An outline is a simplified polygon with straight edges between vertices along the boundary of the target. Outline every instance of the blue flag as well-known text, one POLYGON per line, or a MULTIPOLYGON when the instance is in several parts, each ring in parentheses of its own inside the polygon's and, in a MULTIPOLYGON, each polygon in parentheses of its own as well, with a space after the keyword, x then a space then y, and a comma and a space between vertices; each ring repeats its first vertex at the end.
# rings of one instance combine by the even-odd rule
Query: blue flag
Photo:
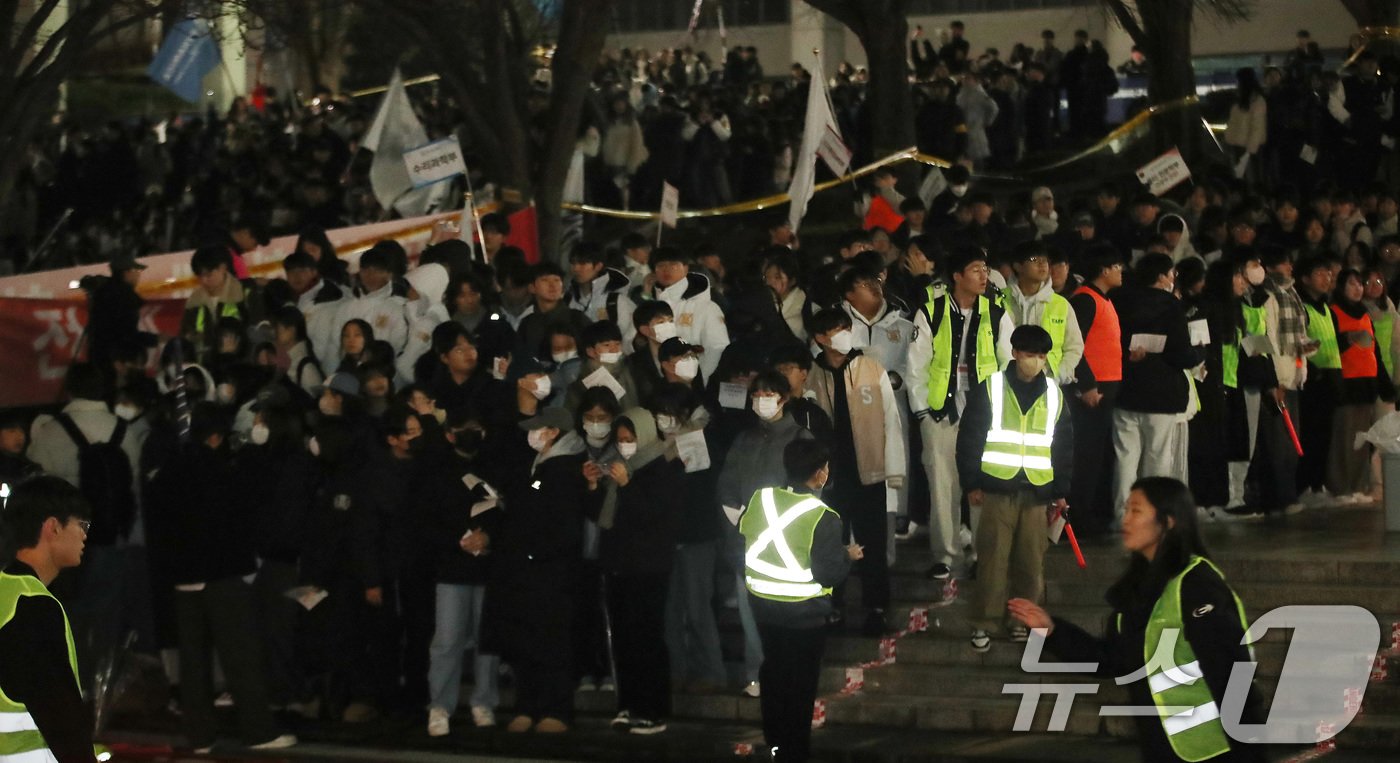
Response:
POLYGON ((159 84, 169 89, 188 102, 198 102, 203 91, 202 78, 220 62, 220 53, 204 19, 192 18, 176 24, 167 35, 148 70, 148 75, 159 84))

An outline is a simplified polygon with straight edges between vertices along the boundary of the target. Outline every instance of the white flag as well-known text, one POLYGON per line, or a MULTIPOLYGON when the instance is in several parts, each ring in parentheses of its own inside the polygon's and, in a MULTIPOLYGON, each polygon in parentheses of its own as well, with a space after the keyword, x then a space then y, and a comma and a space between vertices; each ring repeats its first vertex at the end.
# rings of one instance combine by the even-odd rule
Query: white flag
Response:
POLYGON ((403 158, 406 151, 424 146, 428 141, 426 132, 413 110, 408 98, 401 73, 396 69, 373 120, 362 141, 362 147, 374 153, 370 174, 371 185, 377 199, 385 209, 394 208, 405 218, 426 214, 430 201, 443 189, 435 187, 415 188, 403 158))
POLYGON ((788 192, 791 199, 790 208, 790 222, 794 231, 798 230, 810 199, 814 192, 816 163, 820 146, 827 137, 828 130, 841 140, 841 133, 833 112, 820 57, 817 53, 811 74, 802 141, 796 158, 793 176, 788 192))
POLYGON ((679 209, 679 193, 677 188, 663 181, 663 189, 660 216, 662 224, 673 229, 677 228, 679 209))

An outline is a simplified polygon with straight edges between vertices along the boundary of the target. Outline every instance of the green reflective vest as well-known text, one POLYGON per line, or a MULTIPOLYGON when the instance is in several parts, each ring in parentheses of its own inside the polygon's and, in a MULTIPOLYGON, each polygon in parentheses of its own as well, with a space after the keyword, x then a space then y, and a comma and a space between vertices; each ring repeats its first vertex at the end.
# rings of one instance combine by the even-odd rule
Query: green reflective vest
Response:
MULTIPOLYGON (((48 750, 48 746, 25 705, 12 700, 0 686, 0 746, 0 758, 48 750)), ((0 629, 4 628, 13 618, 19 601, 22 597, 39 596, 54 598, 47 588, 38 580, 30 576, 17 576, 0 572, 0 629)), ((68 656, 75 683, 79 683, 76 652, 72 633, 65 612, 64 619, 68 656)))
MULTIPOLYGON (((952 294, 948 293, 942 297, 944 303, 942 317, 932 339, 933 351, 929 368, 928 407, 933 410, 941 410, 945 405, 954 368, 953 332, 951 328, 952 294)), ((978 327, 975 339, 976 383, 981 383, 998 370, 995 344, 992 333, 990 301, 984 296, 979 296, 977 302, 978 327)), ((925 307, 926 316, 932 325, 936 300, 930 287, 928 291, 929 299, 925 307)))
MULTIPOLYGON (((1167 584, 1154 606, 1145 633, 1144 656, 1149 686, 1163 728, 1175 754, 1186 761, 1203 761, 1230 750, 1230 743, 1221 720, 1219 708, 1202 676, 1202 670, 1191 646, 1184 636, 1180 595, 1181 581, 1197 564, 1206 564, 1224 579, 1217 566, 1202 557, 1193 557, 1184 570, 1167 584), (1164 638, 1173 638, 1169 664, 1162 664, 1162 659, 1154 659, 1164 638)), ((1232 592, 1242 627, 1248 632, 1248 623, 1242 603, 1232 592)))
POLYGON ((1245 321, 1244 333, 1237 332, 1236 341, 1222 346, 1221 350, 1223 382, 1225 387, 1238 388, 1238 374, 1239 358, 1241 350, 1240 339, 1244 336, 1262 335, 1266 333, 1265 320, 1265 308, 1257 307, 1242 303, 1242 310, 1245 321))
POLYGON ((992 411, 991 421, 981 462, 982 472, 1002 480, 1011 480, 1023 471, 1031 485, 1042 486, 1053 481, 1052 450, 1055 426, 1063 408, 1061 392, 1053 380, 1047 380, 1046 392, 1037 399, 1029 411, 1023 412, 1015 394, 1005 382, 1005 372, 996 372, 989 378, 987 389, 992 411))
POLYGON ((1047 363, 1053 378, 1058 378, 1060 362, 1063 356, 1064 340, 1067 322, 1070 311, 1070 303, 1063 297, 1055 293, 1045 308, 1042 314, 1041 326, 1049 333, 1052 339, 1052 347, 1047 356, 1047 363))
POLYGON ((1381 349, 1381 356, 1387 375, 1393 379, 1395 375, 1395 360, 1391 345, 1394 329, 1394 314, 1388 311, 1373 317, 1373 328, 1377 344, 1381 349))
POLYGON ((1308 362, 1320 369, 1331 369, 1340 370, 1342 366, 1337 338, 1331 315, 1327 312, 1318 310, 1305 300, 1304 307, 1307 318, 1306 334, 1309 338, 1318 342, 1320 346, 1315 354, 1308 358, 1308 362))
POLYGON ((824 512, 836 513, 816 497, 778 488, 764 488, 755 492, 740 519, 738 528, 745 541, 745 587, 757 597, 784 602, 795 602, 831 595, 832 590, 815 581, 811 565, 811 553, 815 529, 824 512))

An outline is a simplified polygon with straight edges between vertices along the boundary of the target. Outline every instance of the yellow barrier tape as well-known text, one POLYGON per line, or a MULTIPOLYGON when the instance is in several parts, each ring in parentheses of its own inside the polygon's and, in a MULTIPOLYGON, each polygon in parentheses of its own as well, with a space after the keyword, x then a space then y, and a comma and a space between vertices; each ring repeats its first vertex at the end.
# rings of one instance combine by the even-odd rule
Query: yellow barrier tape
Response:
POLYGON ((1349 56, 1342 64, 1343 69, 1353 63, 1368 48, 1371 41, 1375 39, 1400 38, 1400 27, 1378 26, 1360 27, 1358 32, 1363 38, 1363 44, 1349 56))
MULTIPOLYGON (((1199 100, 1197 96, 1191 95, 1176 101, 1149 107, 1112 131, 1098 142, 1066 158, 1024 170, 1028 173, 1045 171, 1068 165, 1106 148, 1146 125, 1151 119, 1196 105, 1199 100)), ((919 152, 914 146, 895 153, 838 178, 816 184, 813 192, 819 192, 867 176, 884 167, 915 161, 925 165, 943 168, 951 167, 953 163, 946 159, 919 152)), ((786 192, 756 199, 713 208, 679 211, 678 217, 684 219, 706 218, 759 211, 789 203, 790 197, 786 192)), ((629 220, 656 220, 661 216, 658 211, 623 210, 569 202, 562 205, 565 210, 629 220)), ((987 177, 1016 180, 1010 177, 981 175, 987 177)))

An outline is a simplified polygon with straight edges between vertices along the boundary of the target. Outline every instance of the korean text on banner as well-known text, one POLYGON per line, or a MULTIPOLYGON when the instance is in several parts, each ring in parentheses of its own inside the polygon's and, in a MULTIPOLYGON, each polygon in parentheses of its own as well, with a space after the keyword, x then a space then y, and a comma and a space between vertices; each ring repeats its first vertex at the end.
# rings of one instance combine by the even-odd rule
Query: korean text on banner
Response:
POLYGON ((677 188, 663 181, 663 190, 660 211, 660 219, 663 224, 673 229, 677 227, 679 211, 679 192, 677 188))
POLYGON ((1135 171, 1140 182, 1147 187, 1150 192, 1157 195, 1164 193, 1182 182, 1191 179, 1191 172, 1178 149, 1173 148, 1135 171))
POLYGON ((464 173, 466 169, 460 144, 456 136, 451 136, 404 152, 403 159, 414 188, 421 188, 464 173))
POLYGON ((840 136, 828 125, 817 148, 817 154, 837 177, 841 177, 849 171, 853 157, 853 153, 840 136))
POLYGON ((219 48, 212 38, 207 22, 198 18, 190 18, 175 24, 170 30, 147 71, 148 76, 157 83, 173 92, 187 102, 198 103, 203 95, 202 78, 220 63, 219 48))

